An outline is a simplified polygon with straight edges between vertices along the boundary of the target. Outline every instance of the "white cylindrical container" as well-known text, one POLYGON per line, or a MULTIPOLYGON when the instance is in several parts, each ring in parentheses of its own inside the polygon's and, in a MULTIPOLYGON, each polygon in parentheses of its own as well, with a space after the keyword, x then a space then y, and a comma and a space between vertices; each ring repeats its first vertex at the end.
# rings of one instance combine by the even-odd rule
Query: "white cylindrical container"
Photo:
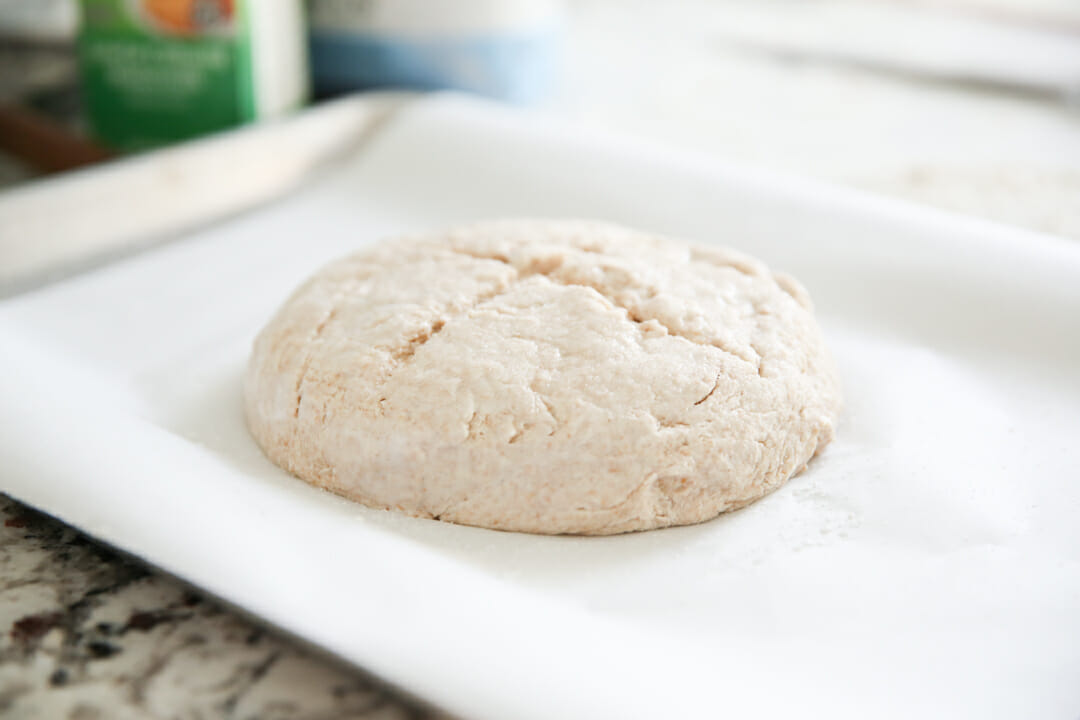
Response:
POLYGON ((562 11, 560 0, 309 0, 312 72, 315 90, 320 96, 371 88, 457 89, 512 101, 531 101, 543 96, 554 80, 562 11))

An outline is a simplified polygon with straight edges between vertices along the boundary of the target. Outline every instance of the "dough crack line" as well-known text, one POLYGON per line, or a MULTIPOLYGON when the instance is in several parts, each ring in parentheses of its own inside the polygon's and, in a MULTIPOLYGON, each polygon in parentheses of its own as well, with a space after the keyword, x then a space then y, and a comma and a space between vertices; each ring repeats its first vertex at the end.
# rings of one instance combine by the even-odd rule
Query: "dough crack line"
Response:
POLYGON ((694 403, 692 404, 695 406, 701 405, 705 402, 715 393, 719 386, 721 374, 717 373, 712 387, 706 395, 694 403))
MULTIPOLYGON (((654 315, 650 316, 642 313, 641 309, 632 304, 622 302, 615 296, 607 292, 605 287, 598 283, 576 282, 567 280, 555 274, 564 264, 563 258, 534 258, 528 267, 522 269, 505 256, 493 254, 483 254, 465 249, 454 248, 453 253, 477 259, 498 262, 514 268, 517 273, 507 290, 518 282, 532 276, 542 276, 553 284, 565 287, 580 287, 593 290, 613 307, 620 309, 626 313, 626 318, 640 328, 650 322, 654 322, 665 330, 668 335, 681 338, 700 347, 713 347, 753 368, 762 377, 762 364, 763 356, 752 342, 751 348, 757 357, 753 359, 744 356, 719 339, 703 342, 673 327, 661 318, 654 315)), ((628 286, 623 290, 633 290, 642 291, 652 297, 657 294, 656 289, 648 286, 628 286)))
MULTIPOLYGON (((622 311, 627 319, 638 327, 641 337, 646 336, 642 326, 652 322, 663 328, 668 335, 680 338, 698 346, 714 348, 753 367, 758 375, 762 375, 762 356, 751 344, 757 356, 756 362, 745 357, 718 340, 703 342, 673 327, 661 318, 644 314, 634 304, 623 302, 600 283, 574 282, 555 274, 564 264, 563 258, 536 258, 526 268, 520 268, 508 258, 502 255, 481 253, 462 248, 452 248, 452 253, 479 260, 497 262, 512 268, 516 274, 507 282, 498 284, 493 288, 479 294, 467 305, 453 312, 448 308, 428 326, 410 336, 404 345, 389 350, 390 355, 397 363, 395 370, 410 361, 419 349, 443 330, 450 321, 469 315, 479 308, 505 294, 522 281, 533 276, 538 276, 555 285, 563 287, 579 287, 593 291, 611 307, 622 311)), ((350 287, 335 296, 331 309, 313 331, 310 342, 315 345, 338 313, 342 300, 355 288, 350 287)), ((313 350, 305 357, 296 385, 296 404, 293 415, 298 419, 303 396, 303 385, 307 378, 315 354, 313 350)), ((700 400, 692 404, 700 405, 714 394, 719 384, 719 373, 711 390, 700 400)), ((626 286, 625 290, 640 290, 655 296, 656 290, 647 286, 626 286)), ((550 412, 550 403, 541 396, 541 400, 550 412)), ((384 383, 394 374, 393 369, 384 383)))
POLYGON ((338 313, 340 300, 344 297, 345 291, 337 295, 328 313, 312 332, 308 342, 312 347, 305 355, 296 383, 296 402, 293 414, 293 418, 298 418, 303 395, 303 384, 308 374, 314 353, 314 347, 322 335, 328 325, 338 313))

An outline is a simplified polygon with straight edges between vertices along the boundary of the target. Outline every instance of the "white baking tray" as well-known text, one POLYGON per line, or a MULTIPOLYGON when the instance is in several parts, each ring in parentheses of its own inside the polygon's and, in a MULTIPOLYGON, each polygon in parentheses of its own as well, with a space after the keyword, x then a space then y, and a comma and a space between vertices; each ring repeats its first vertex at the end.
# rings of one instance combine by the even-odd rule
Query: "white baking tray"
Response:
POLYGON ((401 109, 363 148, 270 205, 98 270, 0 302, 0 488, 466 718, 828 717, 833 718, 1077 718, 1080 695, 1080 248, 1065 241, 844 191, 708 163, 616 138, 592 136, 477 101, 438 96, 401 109), (810 289, 844 380, 847 405, 835 442, 805 473, 757 504, 699 526, 604 538, 536 537, 454 526, 366 509, 297 482, 265 460, 243 425, 240 380, 252 337, 293 287, 322 263, 388 235, 483 217, 593 217, 740 248, 800 277, 810 289))

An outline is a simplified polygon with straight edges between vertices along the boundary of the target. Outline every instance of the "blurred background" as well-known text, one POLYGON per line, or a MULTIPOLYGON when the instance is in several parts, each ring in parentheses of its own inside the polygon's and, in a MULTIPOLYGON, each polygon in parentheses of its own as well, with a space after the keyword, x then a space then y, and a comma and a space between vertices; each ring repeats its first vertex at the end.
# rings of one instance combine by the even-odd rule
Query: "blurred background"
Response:
POLYGON ((861 187, 1038 230, 1080 238, 1080 4, 1074 0, 576 0, 460 0, 435 3, 421 0, 0 0, 0 189, 89 163, 289 113, 342 93, 385 87, 425 90, 457 88, 551 113, 585 125, 642 136, 711 156, 861 187))

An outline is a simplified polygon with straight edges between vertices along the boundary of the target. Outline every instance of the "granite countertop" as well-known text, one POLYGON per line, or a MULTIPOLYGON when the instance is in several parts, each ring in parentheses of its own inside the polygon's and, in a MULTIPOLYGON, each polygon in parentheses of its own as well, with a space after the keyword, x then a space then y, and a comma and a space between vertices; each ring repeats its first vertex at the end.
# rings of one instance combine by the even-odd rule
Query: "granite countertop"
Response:
MULTIPOLYGON (((679 0, 677 13, 668 4, 580 0, 572 5, 569 40, 576 72, 548 110, 586 125, 640 135, 729 161, 743 162, 877 191, 1073 238, 1080 238, 1080 117, 1062 104, 812 62, 795 62, 723 41, 719 3, 679 0)), ((305 720, 444 717, 354 669, 343 665, 226 608, 176 580, 105 548, 74 530, 0 495, 0 717, 134 720, 205 718, 305 720)))
POLYGON ((346 668, 215 603, 179 581, 129 559, 53 519, 0 495, 0 629, 0 716, 13 719, 50 718, 76 720, 143 720, 147 718, 207 718, 319 720, 397 720, 447 717, 407 699, 360 672, 346 668))

